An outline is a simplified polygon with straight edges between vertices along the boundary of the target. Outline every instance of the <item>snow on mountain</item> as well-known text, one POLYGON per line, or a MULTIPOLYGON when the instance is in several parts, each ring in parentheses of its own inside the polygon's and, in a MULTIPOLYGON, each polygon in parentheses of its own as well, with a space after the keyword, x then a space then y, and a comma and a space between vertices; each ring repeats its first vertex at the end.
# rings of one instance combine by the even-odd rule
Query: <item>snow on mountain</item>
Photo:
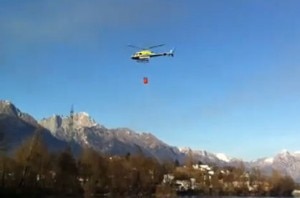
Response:
POLYGON ((231 158, 230 158, 223 153, 218 153, 217 152, 216 157, 225 162, 230 162, 231 158))
POLYGON ((271 174, 273 169, 278 170, 283 174, 286 174, 292 177, 295 181, 300 182, 300 156, 298 152, 289 152, 288 150, 284 149, 277 154, 273 157, 262 158, 251 162, 251 166, 260 168, 265 174, 271 174))
POLYGON ((272 164, 274 160, 274 158, 272 157, 268 157, 270 158, 266 158, 264 161, 265 163, 272 164))
POLYGON ((300 158, 295 155, 294 154, 287 151, 286 152, 277 154, 274 158, 273 165, 272 163, 273 168, 274 168, 281 171, 282 172, 284 172, 289 175, 293 177, 295 180, 300 181, 300 158))
POLYGON ((180 150, 179 151, 185 155, 188 156, 191 154, 192 154, 193 160, 196 162, 198 162, 210 164, 216 164, 221 166, 224 165, 230 161, 230 159, 224 154, 216 154, 209 152, 205 150, 193 150, 190 148, 186 147, 182 147, 178 149, 180 150))
POLYGON ((73 119, 74 124, 76 128, 85 127, 94 127, 100 125, 96 123, 94 119, 92 119, 88 113, 84 112, 79 112, 81 113, 75 113, 73 119))

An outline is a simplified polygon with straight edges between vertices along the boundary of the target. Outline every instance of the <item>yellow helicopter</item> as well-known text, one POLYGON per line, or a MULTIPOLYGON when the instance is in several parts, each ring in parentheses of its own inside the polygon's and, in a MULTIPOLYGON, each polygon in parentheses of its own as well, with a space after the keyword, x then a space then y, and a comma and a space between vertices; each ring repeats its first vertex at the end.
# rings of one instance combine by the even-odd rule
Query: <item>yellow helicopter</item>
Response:
POLYGON ((142 48, 137 46, 131 45, 127 45, 130 47, 136 48, 141 50, 135 53, 131 56, 131 59, 136 60, 138 62, 149 62, 149 59, 153 57, 164 56, 174 56, 174 49, 172 49, 168 52, 154 53, 151 49, 158 47, 164 46, 164 44, 160 44, 160 45, 151 46, 147 48, 142 48))

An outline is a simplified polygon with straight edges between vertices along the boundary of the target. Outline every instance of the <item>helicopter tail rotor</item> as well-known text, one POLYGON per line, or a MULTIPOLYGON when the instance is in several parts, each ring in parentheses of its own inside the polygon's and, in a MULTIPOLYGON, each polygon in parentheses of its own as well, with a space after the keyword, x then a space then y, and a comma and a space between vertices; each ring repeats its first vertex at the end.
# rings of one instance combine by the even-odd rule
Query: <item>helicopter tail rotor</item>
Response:
POLYGON ((175 48, 174 48, 170 50, 168 54, 170 56, 174 57, 175 48))

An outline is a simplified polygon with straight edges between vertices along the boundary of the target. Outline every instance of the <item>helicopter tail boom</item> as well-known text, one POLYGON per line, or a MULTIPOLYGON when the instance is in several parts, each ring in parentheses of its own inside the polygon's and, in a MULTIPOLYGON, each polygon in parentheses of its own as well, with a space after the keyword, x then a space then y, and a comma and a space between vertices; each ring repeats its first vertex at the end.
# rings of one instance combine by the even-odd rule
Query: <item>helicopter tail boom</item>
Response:
POLYGON ((169 50, 171 51, 160 53, 155 53, 150 55, 150 57, 166 56, 172 56, 173 58, 174 54, 174 49, 169 50))

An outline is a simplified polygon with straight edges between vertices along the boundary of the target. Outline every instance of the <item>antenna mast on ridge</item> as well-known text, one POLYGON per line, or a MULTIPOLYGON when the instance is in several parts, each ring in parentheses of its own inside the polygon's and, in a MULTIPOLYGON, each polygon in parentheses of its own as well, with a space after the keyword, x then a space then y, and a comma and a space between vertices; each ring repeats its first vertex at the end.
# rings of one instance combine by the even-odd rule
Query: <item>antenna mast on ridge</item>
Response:
POLYGON ((72 136, 74 124, 74 119, 73 121, 74 117, 74 108, 73 104, 72 104, 70 112, 69 123, 68 132, 70 136, 72 136))

